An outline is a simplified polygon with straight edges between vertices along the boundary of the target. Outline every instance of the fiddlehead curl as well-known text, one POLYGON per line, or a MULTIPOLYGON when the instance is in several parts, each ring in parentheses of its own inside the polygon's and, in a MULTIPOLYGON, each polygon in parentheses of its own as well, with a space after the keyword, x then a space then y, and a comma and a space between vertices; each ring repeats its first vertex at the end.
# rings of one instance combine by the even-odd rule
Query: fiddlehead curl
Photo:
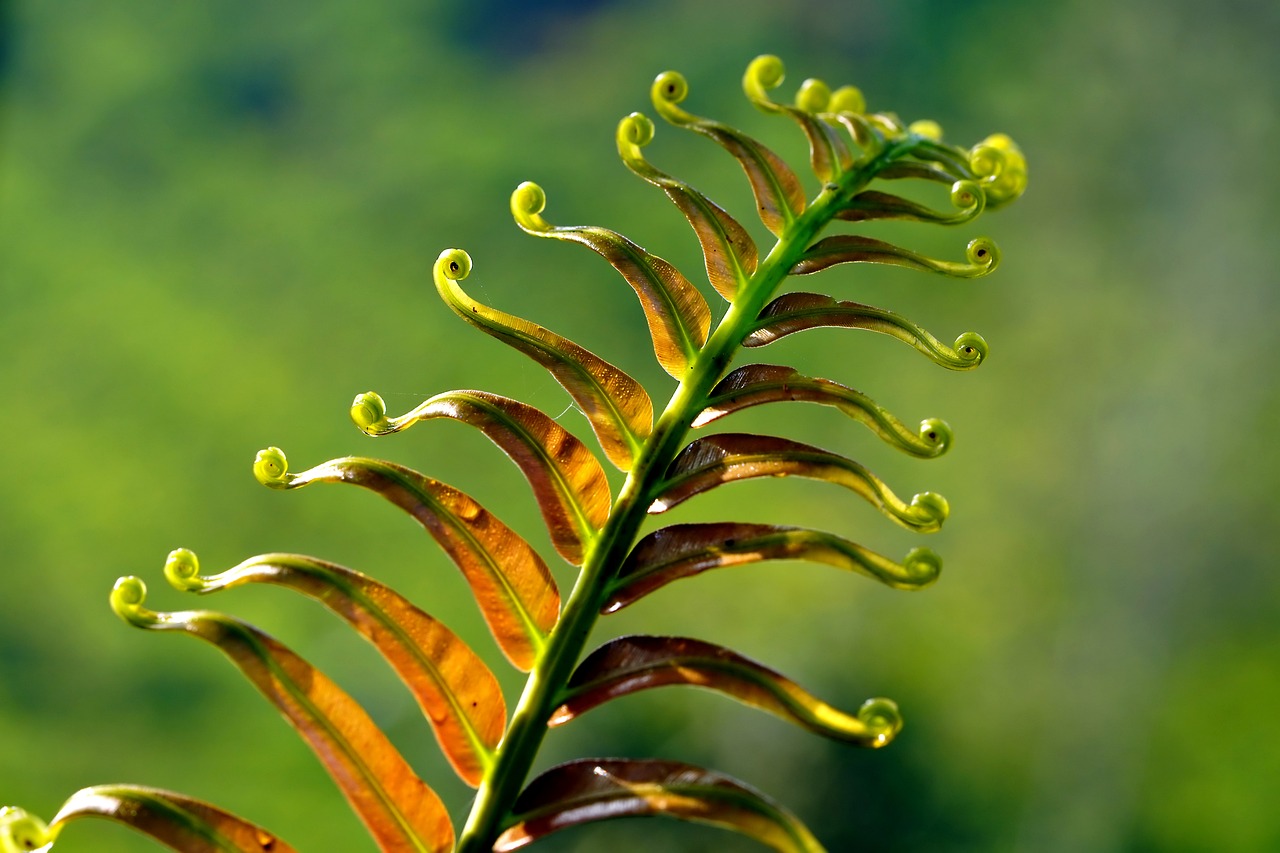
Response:
POLYGON ((26 853, 52 844, 56 836, 56 832, 52 831, 44 821, 21 808, 7 806, 0 808, 0 853, 26 853))
POLYGON ((666 120, 677 125, 686 124, 693 121, 694 117, 682 109, 678 105, 686 99, 689 93, 689 86, 685 77, 677 71, 666 71, 656 77, 651 87, 651 100, 659 114, 666 120))
POLYGON ((545 191, 536 183, 526 180, 518 186, 511 196, 510 204, 513 217, 522 228, 536 232, 549 232, 553 228, 540 215, 545 208, 547 201, 545 191))
POLYGON ((870 731, 873 735, 871 746, 877 747, 885 745, 893 739, 903 726, 903 719, 897 704, 888 698, 873 698, 867 700, 858 710, 857 717, 870 731))
POLYGON ((745 94, 757 107, 767 112, 776 112, 780 107, 769 98, 767 92, 781 84, 785 76, 785 66, 776 55, 760 55, 750 62, 744 74, 743 85, 745 94))
POLYGON ((171 551, 166 560, 163 571, 168 582, 176 589, 183 591, 198 591, 205 587, 204 579, 200 577, 198 558, 194 552, 184 547, 171 551))
POLYGON ((795 104, 797 108, 810 113, 820 113, 825 111, 829 108, 832 98, 832 93, 829 86, 822 80, 815 78, 810 78, 803 81, 797 92, 795 99, 795 104))
POLYGON ((981 181, 990 207, 994 207, 1008 203, 1019 197, 1027 187, 1027 165, 1023 153, 1013 140, 1005 134, 1000 133, 991 135, 970 150, 970 168, 981 181))
POLYGON ((147 591, 145 583, 137 576, 125 576, 117 580, 110 594, 110 604, 116 615, 124 621, 141 628, 149 628, 161 623, 161 615, 144 606, 147 591))
POLYGON ((436 270, 443 276, 452 281, 464 280, 469 274, 472 268, 472 259, 464 249, 447 249, 439 256, 436 262, 436 270))
POLYGON ((256 455, 253 465, 253 472, 257 480, 262 484, 272 488, 287 488, 293 478, 288 472, 287 459, 283 451, 273 446, 259 451, 256 455))
POLYGON ((393 429, 387 414, 385 402, 377 392, 363 392, 356 396, 350 408, 350 416, 359 429, 369 435, 381 435, 393 429))

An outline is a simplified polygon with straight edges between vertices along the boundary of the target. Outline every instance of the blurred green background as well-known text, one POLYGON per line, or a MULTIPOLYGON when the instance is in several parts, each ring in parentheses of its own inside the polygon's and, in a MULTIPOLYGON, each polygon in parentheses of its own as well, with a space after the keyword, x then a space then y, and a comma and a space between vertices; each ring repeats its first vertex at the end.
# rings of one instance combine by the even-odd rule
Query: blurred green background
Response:
MULTIPOLYGON (((310 552, 370 572, 444 617, 492 663, 514 702, 520 682, 494 652, 459 577, 422 531, 385 504, 348 488, 280 494, 258 487, 249 472, 255 450, 284 448, 296 470, 350 452, 409 463, 474 494, 546 552, 545 534, 521 476, 482 436, 438 422, 374 444, 348 423, 351 396, 377 389, 396 413, 446 388, 483 387, 561 414, 568 399, 540 368, 458 322, 437 299, 428 279, 438 251, 465 247, 476 259, 468 289, 478 298, 556 329, 617 362, 651 387, 660 405, 673 383, 653 365, 635 298, 592 253, 520 235, 507 214, 507 195, 521 179, 549 193, 548 219, 617 228, 699 278, 696 242, 665 197, 628 174, 614 154, 615 123, 642 109, 653 74, 674 67, 692 86, 688 107, 764 138, 794 163, 804 158, 799 131, 753 111, 737 87, 744 65, 762 51, 788 64, 785 94, 807 76, 857 83, 871 106, 937 120, 950 140, 969 145, 997 129, 1012 134, 1032 169, 1028 194, 1008 209, 953 232, 919 226, 884 233, 947 259, 973 235, 992 235, 1004 253, 995 277, 962 283, 902 271, 841 268, 799 285, 899 310, 945 339, 975 329, 992 344, 992 358, 970 374, 947 373, 891 339, 839 332, 810 332, 760 354, 861 388, 906 419, 942 416, 957 432, 948 456, 929 463, 903 458, 839 415, 809 406, 747 412, 726 428, 771 429, 851 454, 907 495, 935 488, 951 500, 949 528, 926 543, 820 483, 743 483, 682 507, 669 520, 772 520, 837 530, 889 555, 934 546, 947 560, 936 587, 918 595, 808 564, 769 565, 712 574, 668 589, 600 624, 601 639, 626 631, 685 633, 733 646, 791 675, 842 708, 892 695, 907 714, 907 728, 892 747, 863 753, 821 739, 701 691, 655 691, 602 708, 549 738, 539 766, 582 754, 661 756, 706 764, 737 775, 792 806, 833 851, 1259 851, 1280 849, 1280 583, 1274 485, 1280 458, 1267 436, 1280 416, 1275 379, 1280 161, 1280 7, 1272 1, 411 3, 12 2, 0 6, 0 800, 49 816, 72 790, 109 780, 161 785, 214 801, 315 852, 372 848, 312 755, 216 651, 173 637, 128 630, 109 612, 105 596, 116 577, 138 573, 160 610, 192 606, 159 573, 168 550, 196 550, 208 572, 262 551, 310 552)), ((201 602, 247 618, 289 642, 355 693, 462 818, 470 792, 445 767, 406 693, 348 629, 309 603, 276 590, 241 590, 201 602)), ((649 820, 572 831, 547 850, 755 850, 754 844, 708 829, 649 820)), ((648 156, 747 217, 751 204, 738 168, 713 144, 661 124, 648 156)), ((148 841, 106 824, 75 825, 59 851, 156 849, 148 841)))

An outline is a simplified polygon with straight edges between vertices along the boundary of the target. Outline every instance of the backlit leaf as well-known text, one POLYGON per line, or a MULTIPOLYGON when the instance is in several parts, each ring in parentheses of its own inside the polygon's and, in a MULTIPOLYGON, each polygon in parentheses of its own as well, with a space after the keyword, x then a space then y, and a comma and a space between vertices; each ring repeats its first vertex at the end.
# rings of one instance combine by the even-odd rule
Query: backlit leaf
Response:
POLYGON ((793 291, 778 297, 763 309, 752 330, 742 342, 745 347, 765 346, 793 333, 816 328, 860 328, 888 335, 909 344, 938 364, 953 370, 967 370, 978 366, 990 352, 988 346, 981 336, 973 332, 962 333, 955 341, 954 348, 947 346, 921 327, 890 311, 855 302, 839 301, 826 295, 793 291))
POLYGON ((531 322, 480 304, 467 295, 456 282, 467 277, 471 267, 471 258, 463 250, 451 249, 442 253, 434 266, 434 281, 442 299, 458 315, 487 334, 499 339, 543 365, 570 394, 590 423, 607 457, 622 470, 629 470, 642 441, 650 433, 652 425, 652 404, 646 391, 629 375, 573 342, 531 322))
POLYGON ((722 123, 692 115, 678 106, 688 95, 688 83, 679 72, 669 71, 657 76, 651 88, 651 99, 657 112, 670 123, 696 132, 711 139, 728 151, 739 163, 748 177, 762 221, 774 235, 781 235, 789 223, 799 216, 805 207, 804 190, 798 178, 780 157, 760 143, 738 130, 722 123))
POLYGON ((926 458, 940 456, 949 448, 952 438, 951 428, 943 421, 934 417, 922 421, 918 432, 913 432, 892 414, 858 391, 830 380, 806 377, 790 367, 753 363, 734 370, 712 389, 704 409, 692 423, 692 427, 701 427, 731 413, 760 404, 783 401, 806 401, 831 406, 866 425, 887 442, 913 455, 926 458))
POLYGON ((695 686, 714 690, 824 736, 864 746, 879 747, 890 743, 901 727, 902 719, 894 702, 879 698, 867 700, 855 716, 843 712, 816 698, 783 675, 726 648, 687 637, 629 636, 615 639, 595 650, 578 666, 562 694, 562 702, 548 724, 559 726, 610 700, 646 689, 675 685, 695 686))
POLYGON ((648 163, 640 149, 652 140, 654 131, 652 122, 641 113, 632 113, 620 122, 617 134, 618 150, 624 162, 634 173, 663 190, 681 211, 694 229, 702 249, 709 281, 721 296, 730 301, 756 270, 758 263, 758 250, 745 228, 725 211, 697 190, 657 169, 648 163))
POLYGON ((545 192, 535 184, 526 181, 515 190, 511 199, 512 213, 518 225, 532 235, 582 244, 599 254, 621 274, 639 297, 648 325, 657 359, 664 370, 677 379, 683 377, 687 366, 706 341, 710 325, 710 310, 700 292, 670 263, 648 252, 627 238, 611 230, 594 226, 552 226, 540 215, 546 204, 545 192))
POLYGON ((649 510, 652 514, 663 512, 696 495, 728 482, 761 477, 797 476, 835 483, 859 494, 888 517, 909 528, 923 533, 938 530, 949 512, 946 500, 936 493, 926 492, 914 496, 910 504, 904 503, 878 478, 857 462, 823 449, 777 437, 748 434, 726 433, 698 439, 688 445, 674 460, 649 510))
POLYGON ((952 186, 950 198, 957 211, 950 213, 937 211, 919 203, 888 193, 872 190, 865 190, 855 195, 837 214, 837 218, 846 221, 864 221, 886 219, 898 219, 948 225, 962 224, 974 220, 985 208, 985 195, 974 181, 958 181, 952 186))
POLYGON ((332 460, 295 475, 289 472, 285 454, 276 447, 260 451, 253 470, 260 481, 272 488, 293 489, 319 482, 347 483, 370 490, 411 514, 460 568, 494 637, 511 662, 525 672, 532 668, 558 618, 560 600, 555 581, 542 559, 527 542, 469 496, 451 486, 394 463, 359 457, 346 457, 332 460))
POLYGON ((581 565, 585 544, 593 541, 608 517, 612 500, 608 482, 598 460, 581 442, 538 409, 517 401, 483 391, 467 390, 438 394, 401 417, 388 418, 382 399, 372 392, 358 395, 351 409, 353 420, 369 435, 383 435, 403 430, 421 421, 442 418, 458 420, 480 429, 516 463, 530 483, 557 551, 571 564, 581 565))
POLYGON ((646 595, 674 581, 710 570, 751 564, 769 560, 801 560, 820 563, 863 574, 893 588, 911 590, 922 588, 936 581, 941 569, 941 560, 928 548, 913 548, 901 564, 836 535, 816 530, 761 524, 719 522, 672 525, 653 531, 636 544, 611 583, 602 613, 614 612, 637 601, 646 595))
POLYGON ((111 596, 112 607, 121 618, 142 629, 182 631, 217 646, 282 714, 310 746, 382 849, 388 851, 427 851, 445 853, 453 848, 454 834, 448 815, 437 795, 417 775, 360 706, 329 679, 282 644, 252 626, 223 614, 207 611, 157 613, 144 607, 145 585, 136 577, 118 579, 111 596))
POLYGON ((515 820, 494 843, 493 853, 510 853, 561 829, 597 821, 625 817, 662 816, 712 825, 742 833, 782 853, 822 853, 823 848, 804 825, 785 808, 745 784, 720 773, 675 761, 614 759, 582 759, 555 766, 531 782, 513 806, 515 820))
POLYGON ((212 805, 181 794, 142 786, 111 784, 84 788, 71 795, 48 825, 20 809, 0 808, 0 851, 10 852, 47 850, 71 822, 84 818, 99 818, 119 823, 183 853, 295 853, 294 848, 265 830, 212 805))
MULTIPOLYGON (((791 274, 804 275, 821 271, 838 264, 866 262, 901 266, 922 271, 935 272, 958 278, 976 278, 990 273, 999 263, 999 253, 994 243, 986 238, 973 239, 966 248, 967 262, 963 263, 936 260, 880 240, 854 235, 835 235, 823 239, 809 248, 791 269, 791 274)), ((981 198, 980 194, 975 192, 972 198, 981 198)))
POLYGON ((259 555, 217 575, 201 576, 195 554, 183 548, 170 553, 164 574, 176 588, 203 594, 251 583, 268 583, 288 588, 318 600, 345 620, 380 651, 415 697, 442 750, 459 776, 473 787, 478 786, 504 731, 506 712, 504 698, 496 678, 480 658, 448 628, 381 583, 350 569, 309 557, 286 554, 259 555))

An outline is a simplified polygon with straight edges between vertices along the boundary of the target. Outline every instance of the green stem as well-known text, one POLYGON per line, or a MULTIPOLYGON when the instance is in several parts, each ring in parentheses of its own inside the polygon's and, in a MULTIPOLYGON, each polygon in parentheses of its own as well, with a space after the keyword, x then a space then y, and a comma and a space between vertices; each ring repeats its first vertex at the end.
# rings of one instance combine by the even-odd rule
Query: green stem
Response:
POLYGON ((909 151, 910 143, 891 144, 862 167, 845 174, 837 185, 828 185, 783 234, 740 293, 703 348, 696 355, 641 451, 614 505, 609 520, 587 552, 581 571, 542 656, 529 676, 505 736, 482 783, 458 843, 458 853, 489 853, 528 775, 548 728, 547 723, 595 625, 610 581, 633 544, 656 489, 683 442, 692 421, 704 406, 709 392, 722 377, 760 311, 820 231, 833 219, 836 209, 864 187, 885 165, 909 151))

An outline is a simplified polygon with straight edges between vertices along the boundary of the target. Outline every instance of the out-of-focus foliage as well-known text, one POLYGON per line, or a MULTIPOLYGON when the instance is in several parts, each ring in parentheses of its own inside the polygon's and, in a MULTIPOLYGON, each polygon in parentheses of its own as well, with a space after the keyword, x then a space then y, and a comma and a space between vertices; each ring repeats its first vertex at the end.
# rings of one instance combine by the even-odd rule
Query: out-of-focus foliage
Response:
MULTIPOLYGON (((999 276, 963 287, 893 269, 826 273, 838 298, 893 306, 929 327, 960 316, 992 344, 990 362, 962 381, 895 353, 895 342, 815 331, 772 345, 788 363, 817 365, 836 341, 854 365, 877 359, 869 393, 892 410, 947 417, 959 447, 922 471, 837 414, 802 418, 787 434, 871 460, 885 477, 946 493, 956 516, 933 543, 948 556, 947 573, 926 597, 901 595, 807 564, 705 573, 685 595, 640 602, 615 616, 609 629, 699 633, 769 662, 845 707, 874 692, 896 697, 909 722, 892 751, 854 753, 713 697, 660 690, 594 711, 595 726, 553 732, 541 762, 596 752, 661 754, 722 769, 785 797, 833 850, 1257 850, 1280 846, 1273 796, 1280 744, 1271 732, 1280 695, 1280 581, 1271 569, 1280 529, 1270 492, 1280 460, 1265 438, 1280 409, 1274 372, 1279 164, 1268 144, 1280 135, 1280 12, 1273 3, 954 3, 556 4, 540 15, 495 1, 465 11, 408 4, 10 4, 0 15, 0 382, 10 403, 0 414, 6 477, 0 487, 0 799, 46 814, 78 785, 119 779, 186 791, 276 830, 301 850, 365 849, 363 831, 307 751, 231 668, 122 628, 105 603, 115 576, 156 571, 175 544, 190 544, 212 568, 267 550, 316 553, 365 568, 438 612, 473 614, 464 583, 412 525, 346 490, 310 490, 286 501, 252 482, 252 452, 271 443, 316 460, 365 442, 345 418, 351 394, 375 383, 398 411, 442 387, 486 387, 559 413, 564 395, 539 367, 460 326, 431 291, 430 264, 444 245, 485 246, 472 297, 557 328, 590 348, 636 354, 619 365, 652 388, 668 380, 649 358, 646 332, 597 260, 523 238, 505 215, 508 193, 525 178, 555 187, 561 221, 599 221, 692 270, 698 247, 668 203, 615 161, 613 122, 646 103, 645 76, 676 66, 702 91, 733 91, 744 60, 766 51, 788 57, 792 74, 855 80, 873 108, 938 119, 955 140, 1009 130, 1035 165, 1033 188, 1012 210, 983 220, 1005 253, 999 276)), ((413 699, 325 613, 270 589, 243 591, 236 613, 269 624, 362 702, 458 815, 468 795, 421 732, 413 699)), ((535 509, 502 497, 524 484, 479 438, 458 426, 446 439, 384 443, 376 451, 465 487, 546 553, 550 548, 535 509)), ((781 481, 799 522, 856 536, 874 530, 880 550, 902 553, 912 539, 811 484, 781 481)), ((665 135, 662 166, 739 209, 752 202, 719 150, 665 135)), ((749 516, 764 484, 745 483, 690 504, 689 521, 749 516)), ((751 849, 712 831, 644 827, 652 849, 751 849)), ((623 824, 568 832, 547 849, 627 849, 636 828, 623 824)), ((60 851, 140 849, 137 838, 99 829, 59 840, 60 851)), ((793 162, 804 158, 792 128, 765 122, 766 141, 793 162)), ((479 616, 452 626, 479 650, 485 629, 479 616)), ((763 407, 737 416, 765 428, 790 413, 763 407)), ((951 236, 914 230, 925 251, 951 236)), ((583 433, 587 422, 568 410, 560 422, 583 433)), ((182 600, 156 588, 159 608, 182 600)))

